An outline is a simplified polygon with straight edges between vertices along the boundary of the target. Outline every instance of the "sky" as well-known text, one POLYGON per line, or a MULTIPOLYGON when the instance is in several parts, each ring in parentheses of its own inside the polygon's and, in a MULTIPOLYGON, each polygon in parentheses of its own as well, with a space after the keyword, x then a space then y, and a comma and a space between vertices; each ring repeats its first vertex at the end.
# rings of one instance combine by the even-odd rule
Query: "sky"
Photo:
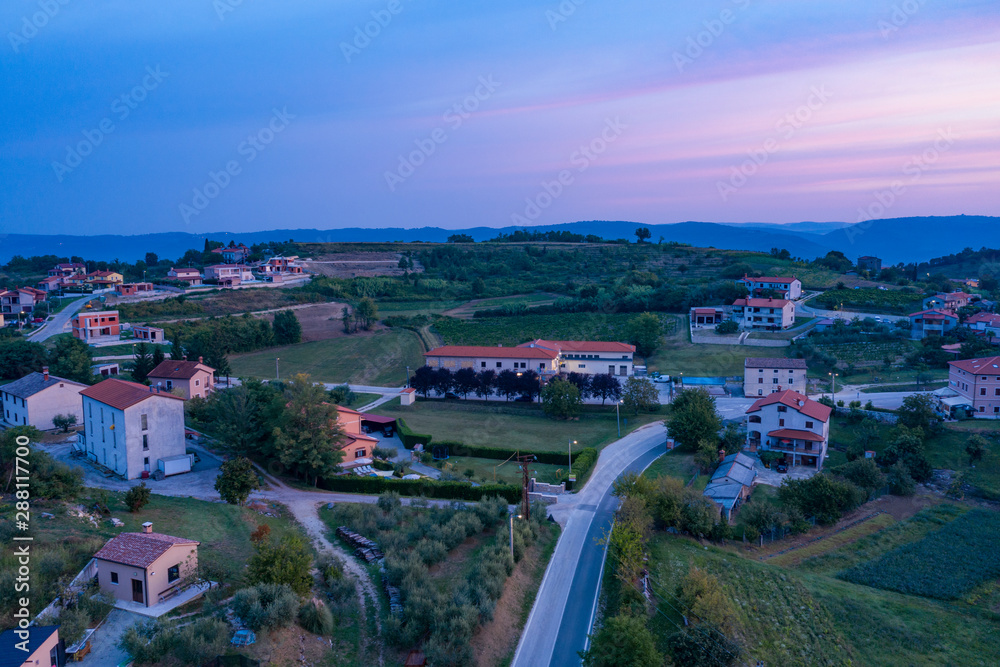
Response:
POLYGON ((847 221, 921 215, 1000 214, 1000 2, 924 0, 525 1, 456 3, 433 0, 103 0, 4 0, 0 8, 0 233, 100 234, 359 227, 463 227, 553 224, 583 220, 758 222, 847 221))

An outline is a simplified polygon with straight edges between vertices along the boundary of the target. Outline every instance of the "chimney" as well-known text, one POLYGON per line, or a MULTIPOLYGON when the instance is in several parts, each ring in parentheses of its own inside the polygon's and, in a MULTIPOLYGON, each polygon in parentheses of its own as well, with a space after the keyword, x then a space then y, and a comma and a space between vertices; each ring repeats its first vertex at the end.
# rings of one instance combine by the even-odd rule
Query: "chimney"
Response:
POLYGON ((142 525, 142 532, 145 534, 150 534, 153 532, 152 529, 152 522, 144 522, 142 525))
POLYGON ((198 363, 201 364, 203 363, 203 356, 199 356, 198 359, 198 363))
POLYGON ((42 368, 44 382, 49 380, 49 368, 48 366, 44 366, 42 368))
POLYGON ((150 393, 154 393, 156 392, 156 388, 155 387, 151 385, 149 388, 150 393))

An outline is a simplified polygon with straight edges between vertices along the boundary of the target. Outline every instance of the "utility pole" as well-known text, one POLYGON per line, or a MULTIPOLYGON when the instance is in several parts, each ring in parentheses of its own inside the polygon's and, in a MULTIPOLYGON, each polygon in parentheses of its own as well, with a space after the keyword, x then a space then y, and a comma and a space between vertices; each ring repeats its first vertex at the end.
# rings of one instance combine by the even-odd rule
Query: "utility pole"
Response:
POLYGON ((533 455, 526 455, 522 456, 518 455, 517 459, 522 469, 522 514, 526 519, 530 519, 530 508, 528 487, 529 483, 529 463, 537 460, 537 457, 533 455))

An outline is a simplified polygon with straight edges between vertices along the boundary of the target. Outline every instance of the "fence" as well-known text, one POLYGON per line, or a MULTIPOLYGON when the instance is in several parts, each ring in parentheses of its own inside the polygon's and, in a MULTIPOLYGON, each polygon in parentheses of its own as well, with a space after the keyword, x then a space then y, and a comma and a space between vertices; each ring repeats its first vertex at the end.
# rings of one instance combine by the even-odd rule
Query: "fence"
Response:
MULTIPOLYGON (((879 510, 847 524, 835 530, 813 538, 801 544, 795 545, 783 550, 765 556, 761 556, 759 560, 766 560, 787 553, 814 543, 840 533, 848 529, 865 522, 881 514, 885 514, 885 510, 879 510)), ((815 517, 809 520, 815 525, 815 517)))

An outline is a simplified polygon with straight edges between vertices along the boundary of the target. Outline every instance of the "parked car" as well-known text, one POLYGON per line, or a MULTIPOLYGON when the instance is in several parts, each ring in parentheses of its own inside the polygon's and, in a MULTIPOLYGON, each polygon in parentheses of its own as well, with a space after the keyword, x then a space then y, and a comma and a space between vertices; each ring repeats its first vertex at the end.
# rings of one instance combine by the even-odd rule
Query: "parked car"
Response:
POLYGON ((661 375, 654 378, 653 381, 655 383, 668 383, 672 380, 669 375, 661 375))
POLYGON ((525 395, 521 395, 514 399, 515 402, 532 402, 534 401, 533 397, 525 395))
POLYGON ((779 461, 776 466, 776 471, 779 473, 788 473, 788 468, 786 461, 779 461))
POLYGON ((444 398, 449 399, 457 399, 460 397, 455 393, 450 391, 445 393, 444 398))

